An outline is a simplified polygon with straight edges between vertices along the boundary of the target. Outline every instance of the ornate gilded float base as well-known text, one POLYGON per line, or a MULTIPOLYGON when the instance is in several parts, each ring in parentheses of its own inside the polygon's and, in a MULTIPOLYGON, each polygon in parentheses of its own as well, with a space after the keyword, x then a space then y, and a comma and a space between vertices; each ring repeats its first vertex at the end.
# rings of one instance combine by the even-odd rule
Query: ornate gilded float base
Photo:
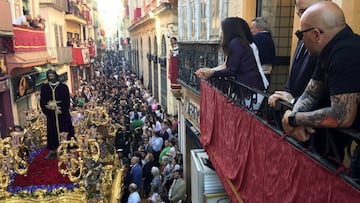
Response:
MULTIPOLYGON (((40 189, 32 193, 20 193, 16 195, 12 195, 8 192, 0 191, 0 203, 65 203, 63 202, 76 203, 96 202, 103 203, 105 202, 110 203, 117 203, 121 199, 122 193, 124 169, 121 167, 115 171, 114 178, 111 187, 111 193, 109 198, 107 199, 98 200, 94 201, 87 199, 87 191, 79 188, 75 188, 74 191, 63 191, 66 189, 59 189, 55 190, 51 195, 45 190, 40 189)), ((106 187, 103 189, 110 189, 110 188, 106 187)))
POLYGON ((77 192, 67 192, 60 196, 52 197, 32 197, 34 198, 26 197, 14 196, 4 200, 1 200, 0 203, 61 203, 65 202, 78 203, 83 203, 88 202, 86 196, 86 192, 81 192, 83 193, 77 192))

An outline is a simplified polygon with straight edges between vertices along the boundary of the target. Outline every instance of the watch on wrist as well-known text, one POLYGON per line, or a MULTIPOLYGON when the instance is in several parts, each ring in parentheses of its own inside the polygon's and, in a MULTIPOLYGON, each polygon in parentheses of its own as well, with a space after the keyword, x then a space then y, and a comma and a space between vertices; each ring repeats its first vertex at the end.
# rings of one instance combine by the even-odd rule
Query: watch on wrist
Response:
POLYGON ((293 106, 295 104, 296 100, 295 98, 294 98, 290 100, 290 102, 293 106))
POLYGON ((297 112, 291 112, 289 116, 288 117, 288 124, 293 127, 297 127, 298 125, 296 123, 296 118, 295 117, 297 112))

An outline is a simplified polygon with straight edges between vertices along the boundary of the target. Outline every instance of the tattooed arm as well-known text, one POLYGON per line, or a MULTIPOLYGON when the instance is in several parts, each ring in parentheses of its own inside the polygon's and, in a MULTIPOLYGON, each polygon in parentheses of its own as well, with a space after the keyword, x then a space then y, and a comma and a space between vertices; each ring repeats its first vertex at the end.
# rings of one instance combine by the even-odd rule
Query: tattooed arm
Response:
POLYGON ((323 95, 324 90, 324 86, 322 82, 320 81, 315 80, 311 79, 308 84, 304 92, 299 98, 295 104, 292 111, 297 112, 308 112, 314 110, 317 106, 320 99, 323 95))
POLYGON ((299 126, 320 127, 329 128, 346 128, 351 126, 356 116, 358 105, 360 101, 360 93, 348 93, 330 96, 331 106, 315 110, 317 104, 319 100, 322 96, 324 87, 322 82, 311 79, 305 91, 296 103, 293 109, 293 112, 298 112, 296 115, 296 124, 299 126))
POLYGON ((346 128, 350 127, 355 119, 357 112, 358 105, 360 100, 360 93, 348 93, 344 94, 335 95, 330 97, 331 101, 331 107, 328 107, 309 112, 300 112, 296 114, 296 121, 297 125, 306 126, 316 127, 333 128, 346 128))
POLYGON ((322 94, 320 92, 323 87, 322 83, 318 81, 311 80, 302 96, 299 99, 294 107, 293 111, 297 112, 295 118, 296 124, 300 127, 293 127, 289 126, 288 121, 288 117, 292 111, 288 111, 285 112, 282 120, 284 129, 287 134, 292 136, 301 141, 305 141, 309 138, 309 134, 315 133, 313 127, 334 128, 347 128, 351 126, 356 116, 357 112, 358 105, 360 101, 360 93, 348 93, 330 96, 331 103, 331 107, 322 108, 314 111, 314 109, 322 94))

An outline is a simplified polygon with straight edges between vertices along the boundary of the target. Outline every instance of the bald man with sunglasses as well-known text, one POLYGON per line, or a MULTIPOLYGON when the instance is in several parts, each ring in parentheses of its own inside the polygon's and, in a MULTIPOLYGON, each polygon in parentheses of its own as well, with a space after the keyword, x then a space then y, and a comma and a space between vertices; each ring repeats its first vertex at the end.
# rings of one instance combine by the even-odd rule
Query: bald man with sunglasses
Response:
MULTIPOLYGON (((326 1, 317 3, 306 9, 301 18, 301 29, 297 35, 301 37, 305 46, 312 55, 318 56, 318 64, 312 78, 308 84, 304 92, 295 104, 293 110, 286 111, 282 121, 285 132, 300 141, 305 141, 309 139, 311 134, 315 133, 314 128, 351 128, 357 131, 360 131, 360 117, 358 105, 360 101, 360 58, 357 53, 360 53, 360 36, 353 33, 352 29, 346 24, 344 14, 342 10, 336 3, 326 1), (323 107, 318 107, 321 102, 323 107)), ((339 134, 344 142, 348 138, 343 134, 339 134)))

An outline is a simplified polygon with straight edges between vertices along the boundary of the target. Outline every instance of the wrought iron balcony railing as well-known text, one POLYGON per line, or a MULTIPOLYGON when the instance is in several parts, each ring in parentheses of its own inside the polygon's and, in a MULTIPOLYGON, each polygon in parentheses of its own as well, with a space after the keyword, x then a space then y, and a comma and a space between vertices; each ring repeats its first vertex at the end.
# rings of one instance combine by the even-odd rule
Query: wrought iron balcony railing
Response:
POLYGON ((218 42, 210 43, 198 43, 194 44, 193 42, 180 42, 179 45, 179 81, 181 84, 186 86, 194 91, 199 95, 200 85, 200 81, 194 74, 196 70, 200 67, 214 67, 218 65, 219 55, 219 46, 218 42))
MULTIPOLYGON (((267 102, 269 96, 270 95, 259 90, 253 89, 230 78, 210 78, 208 81, 212 86, 217 89, 227 98, 241 108, 247 107, 245 109, 279 135, 279 137, 284 137, 284 132, 283 132, 281 119, 285 110, 292 109, 292 105, 290 103, 279 101, 275 108, 270 107, 267 102), (257 100, 253 98, 258 98, 261 94, 264 98, 260 109, 253 109, 257 100)), ((343 163, 341 153, 336 146, 338 143, 334 140, 334 136, 330 136, 331 131, 325 129, 323 132, 326 141, 323 143, 325 150, 321 153, 319 153, 319 142, 320 141, 315 139, 316 136, 310 136, 310 140, 307 144, 298 142, 293 137, 285 137, 288 142, 305 153, 313 159, 328 169, 358 190, 360 190, 360 182, 351 177, 343 163), (330 153, 331 150, 334 153, 330 153)), ((360 142, 360 133, 351 129, 331 129, 335 131, 335 133, 347 136, 350 138, 345 150, 347 153, 345 156, 344 160, 351 160, 352 149, 351 145, 353 141, 360 142)))
POLYGON ((40 0, 39 4, 46 4, 54 8, 59 10, 64 11, 66 12, 68 8, 68 2, 63 0, 40 0))

